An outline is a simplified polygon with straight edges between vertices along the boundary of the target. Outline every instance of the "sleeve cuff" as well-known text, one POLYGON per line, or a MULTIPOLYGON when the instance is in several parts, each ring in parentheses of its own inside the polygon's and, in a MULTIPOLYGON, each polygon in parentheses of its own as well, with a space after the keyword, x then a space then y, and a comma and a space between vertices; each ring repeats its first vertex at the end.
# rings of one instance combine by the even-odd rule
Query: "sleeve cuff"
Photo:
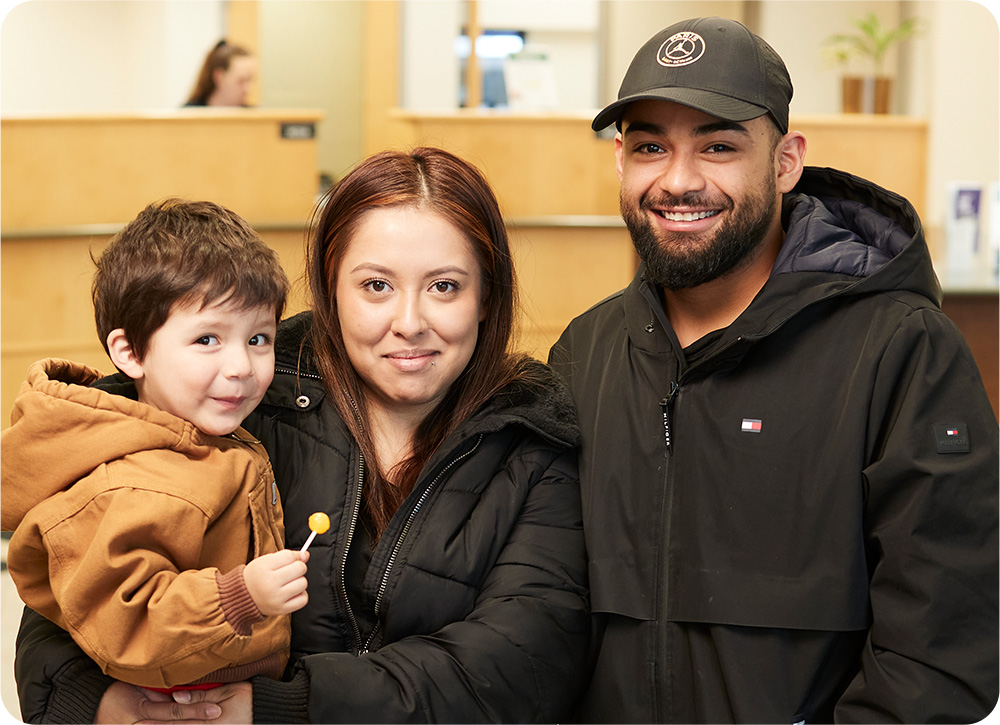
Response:
POLYGON ((93 723, 99 704, 108 687, 114 682, 113 678, 103 674, 97 665, 87 658, 76 658, 64 667, 53 677, 52 688, 42 723, 93 723))
POLYGON ((307 675, 301 668, 290 681, 278 681, 262 676, 255 677, 251 680, 253 687, 253 715, 254 723, 286 723, 290 725, 310 722, 308 712, 309 680, 307 675))
POLYGON ((220 604, 227 621, 240 636, 248 636, 252 635, 252 625, 265 619, 263 615, 247 589, 243 575, 244 566, 240 565, 226 574, 217 573, 216 577, 220 598, 220 604))

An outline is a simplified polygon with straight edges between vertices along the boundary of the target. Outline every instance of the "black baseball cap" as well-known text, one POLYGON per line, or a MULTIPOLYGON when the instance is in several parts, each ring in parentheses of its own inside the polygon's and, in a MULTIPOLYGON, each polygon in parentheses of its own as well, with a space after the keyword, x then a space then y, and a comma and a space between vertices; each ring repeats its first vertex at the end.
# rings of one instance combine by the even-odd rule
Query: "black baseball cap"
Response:
POLYGON ((673 101, 729 121, 744 121, 769 113, 784 134, 788 129, 788 109, 792 94, 792 84, 784 63, 771 46, 740 23, 729 19, 710 17, 685 20, 660 31, 642 46, 630 64, 620 88, 617 100, 602 110, 592 122, 593 131, 598 131, 620 120, 628 104, 634 101, 647 99, 673 101))

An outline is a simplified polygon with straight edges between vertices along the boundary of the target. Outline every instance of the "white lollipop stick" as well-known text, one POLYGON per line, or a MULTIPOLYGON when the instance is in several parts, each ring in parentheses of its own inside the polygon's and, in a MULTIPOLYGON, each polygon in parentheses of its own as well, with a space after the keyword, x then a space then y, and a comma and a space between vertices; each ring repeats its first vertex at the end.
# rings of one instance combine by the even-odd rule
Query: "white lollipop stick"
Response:
POLYGON ((312 531, 304 544, 300 550, 300 554, 301 553, 305 552, 312 542, 317 535, 317 531, 312 531))

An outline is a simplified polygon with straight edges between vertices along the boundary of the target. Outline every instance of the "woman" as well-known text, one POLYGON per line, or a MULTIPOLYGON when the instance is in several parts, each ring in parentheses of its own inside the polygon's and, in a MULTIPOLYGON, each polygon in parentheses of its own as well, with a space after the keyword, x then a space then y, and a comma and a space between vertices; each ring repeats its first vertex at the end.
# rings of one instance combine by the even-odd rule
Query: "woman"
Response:
POLYGON ((247 49, 221 40, 207 55, 198 76, 194 87, 185 105, 189 107, 206 106, 248 106, 248 98, 256 73, 256 59, 247 49))
POLYGON ((24 715, 73 721, 91 718, 104 690, 97 721, 212 717, 201 698, 218 701, 226 718, 269 722, 554 721, 568 718, 586 679, 589 624, 575 454, 578 432, 571 403, 560 381, 542 363, 506 352, 514 316, 515 282, 507 236, 495 199, 481 174, 440 149, 418 149, 409 154, 386 151, 365 161, 332 189, 321 208, 309 252, 309 277, 315 310, 284 321, 277 336, 277 375, 264 401, 244 426, 259 437, 270 453, 282 499, 288 547, 299 547, 308 536, 307 517, 317 509, 329 514, 331 528, 310 546, 308 604, 292 619, 292 664, 282 683, 264 678, 183 696, 195 700, 175 712, 144 690, 108 681, 79 657, 67 666, 50 629, 23 626, 18 677, 24 715), (75 683, 94 683, 95 694, 75 683))

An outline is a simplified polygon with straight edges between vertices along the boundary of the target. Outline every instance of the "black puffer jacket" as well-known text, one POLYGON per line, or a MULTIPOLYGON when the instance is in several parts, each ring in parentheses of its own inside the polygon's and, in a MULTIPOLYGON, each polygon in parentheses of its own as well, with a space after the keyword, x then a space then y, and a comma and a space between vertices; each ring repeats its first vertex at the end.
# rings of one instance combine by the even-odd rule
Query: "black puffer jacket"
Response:
MULTIPOLYGON (((434 455, 374 551, 362 588, 364 601, 346 604, 343 569, 356 522, 362 460, 300 344, 311 322, 308 312, 283 322, 278 334, 278 374, 260 407, 244 424, 270 452, 285 514, 287 547, 298 549, 309 535, 307 519, 315 510, 328 513, 332 527, 310 545, 309 604, 293 616, 292 661, 286 682, 254 678, 254 715, 257 722, 393 722, 554 721, 568 717, 586 680, 589 621, 575 447, 579 435, 569 395, 558 378, 539 363, 545 386, 512 386, 460 427, 434 455), (363 624, 377 608, 378 627, 373 633, 363 624)), ((21 709, 68 722, 81 711, 65 709, 86 695, 60 676, 52 698, 45 683, 54 674, 101 680, 80 662, 66 666, 57 634, 35 623, 23 630, 18 675, 22 697, 27 692, 36 702, 21 709)))

